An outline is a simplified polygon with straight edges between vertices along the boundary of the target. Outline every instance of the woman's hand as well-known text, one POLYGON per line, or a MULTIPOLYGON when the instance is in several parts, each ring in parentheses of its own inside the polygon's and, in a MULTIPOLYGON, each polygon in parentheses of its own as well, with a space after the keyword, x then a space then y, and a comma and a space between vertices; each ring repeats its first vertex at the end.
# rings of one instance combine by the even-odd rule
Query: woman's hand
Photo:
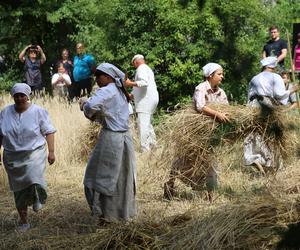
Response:
POLYGON ((43 52, 42 48, 38 45, 37 44, 37 48, 39 52, 43 52))
POLYGON ((83 111, 83 107, 86 102, 88 99, 87 97, 81 97, 79 100, 79 102, 80 110, 83 111))
POLYGON ((227 113, 217 112, 216 117, 220 122, 229 122, 229 120, 230 120, 228 116, 230 115, 227 113))
POLYGON ((51 166, 55 161, 55 156, 54 152, 49 152, 48 155, 48 162, 51 166))

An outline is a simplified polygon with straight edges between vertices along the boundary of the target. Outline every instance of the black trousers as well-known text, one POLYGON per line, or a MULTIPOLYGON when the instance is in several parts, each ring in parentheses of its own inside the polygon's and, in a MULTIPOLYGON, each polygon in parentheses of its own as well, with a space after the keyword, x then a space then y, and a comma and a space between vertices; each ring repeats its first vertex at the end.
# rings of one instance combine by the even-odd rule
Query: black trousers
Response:
POLYGON ((87 78, 79 81, 74 81, 76 82, 72 83, 71 87, 72 91, 71 89, 72 96, 69 97, 72 99, 74 98, 72 97, 79 97, 87 95, 90 96, 90 94, 92 90, 92 80, 91 78, 87 78))

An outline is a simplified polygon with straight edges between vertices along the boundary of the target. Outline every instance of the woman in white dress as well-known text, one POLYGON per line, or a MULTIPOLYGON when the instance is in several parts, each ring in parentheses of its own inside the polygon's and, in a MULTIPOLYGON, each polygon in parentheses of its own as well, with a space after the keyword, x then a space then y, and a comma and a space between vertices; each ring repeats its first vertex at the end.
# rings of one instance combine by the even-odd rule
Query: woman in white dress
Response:
POLYGON ((2 110, 0 114, 0 146, 2 145, 4 149, 3 156, 3 161, 8 177, 10 189, 14 192, 14 196, 16 205, 20 218, 18 230, 25 231, 30 228, 27 217, 28 206, 32 205, 35 212, 41 209, 47 198, 46 187, 46 182, 44 176, 46 166, 47 152, 46 142, 48 146, 48 163, 53 164, 55 160, 54 149, 54 134, 56 131, 52 125, 46 110, 30 102, 29 98, 31 91, 30 86, 24 83, 16 83, 13 87, 11 91, 15 104, 9 105, 2 110))

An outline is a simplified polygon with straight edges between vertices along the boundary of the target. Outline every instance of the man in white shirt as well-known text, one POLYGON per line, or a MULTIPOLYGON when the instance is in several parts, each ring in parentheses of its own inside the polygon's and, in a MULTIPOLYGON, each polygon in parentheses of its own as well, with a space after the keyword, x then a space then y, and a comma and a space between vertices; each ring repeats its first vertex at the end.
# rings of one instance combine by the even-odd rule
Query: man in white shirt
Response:
MULTIPOLYGON (((286 105, 290 95, 298 90, 298 85, 295 85, 287 90, 283 80, 280 75, 274 73, 278 61, 277 57, 267 57, 261 60, 262 72, 261 72, 252 78, 249 84, 248 95, 248 105, 251 107, 261 108, 265 116, 265 119, 269 119, 270 115, 275 107, 281 105, 286 105)), ((251 132, 246 137, 244 141, 244 166, 254 166, 265 175, 264 167, 270 168, 281 169, 283 164, 281 155, 276 152, 273 147, 271 147, 267 144, 263 134, 256 132, 251 132)))
POLYGON ((299 89, 297 85, 293 86, 290 90, 286 90, 284 82, 280 75, 276 74, 275 71, 278 59, 275 57, 267 57, 260 61, 263 68, 261 72, 252 78, 249 84, 248 95, 248 101, 253 107, 253 104, 256 105, 257 100, 264 99, 264 102, 275 103, 286 105, 290 94, 295 92, 299 89))
POLYGON ((133 57, 131 62, 136 69, 136 72, 134 82, 128 79, 124 82, 126 87, 134 87, 132 92, 134 99, 135 105, 135 109, 137 113, 138 117, 137 123, 140 137, 140 141, 141 151, 144 152, 150 150, 152 146, 156 144, 156 138, 154 130, 152 124, 151 125, 152 116, 157 106, 159 99, 157 88, 155 81, 154 74, 150 67, 146 63, 143 55, 138 54, 133 57))

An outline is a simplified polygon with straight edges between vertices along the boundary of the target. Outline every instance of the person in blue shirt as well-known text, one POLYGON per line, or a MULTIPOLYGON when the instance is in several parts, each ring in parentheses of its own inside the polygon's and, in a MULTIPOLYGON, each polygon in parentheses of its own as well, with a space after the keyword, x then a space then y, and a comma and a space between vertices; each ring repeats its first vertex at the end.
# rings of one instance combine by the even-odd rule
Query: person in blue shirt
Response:
POLYGON ((73 79, 74 77, 73 92, 74 97, 78 97, 86 95, 90 96, 90 95, 92 88, 92 76, 95 71, 96 65, 95 59, 92 55, 88 54, 85 53, 85 49, 83 43, 77 43, 76 47, 76 51, 77 55, 74 58, 73 79))

